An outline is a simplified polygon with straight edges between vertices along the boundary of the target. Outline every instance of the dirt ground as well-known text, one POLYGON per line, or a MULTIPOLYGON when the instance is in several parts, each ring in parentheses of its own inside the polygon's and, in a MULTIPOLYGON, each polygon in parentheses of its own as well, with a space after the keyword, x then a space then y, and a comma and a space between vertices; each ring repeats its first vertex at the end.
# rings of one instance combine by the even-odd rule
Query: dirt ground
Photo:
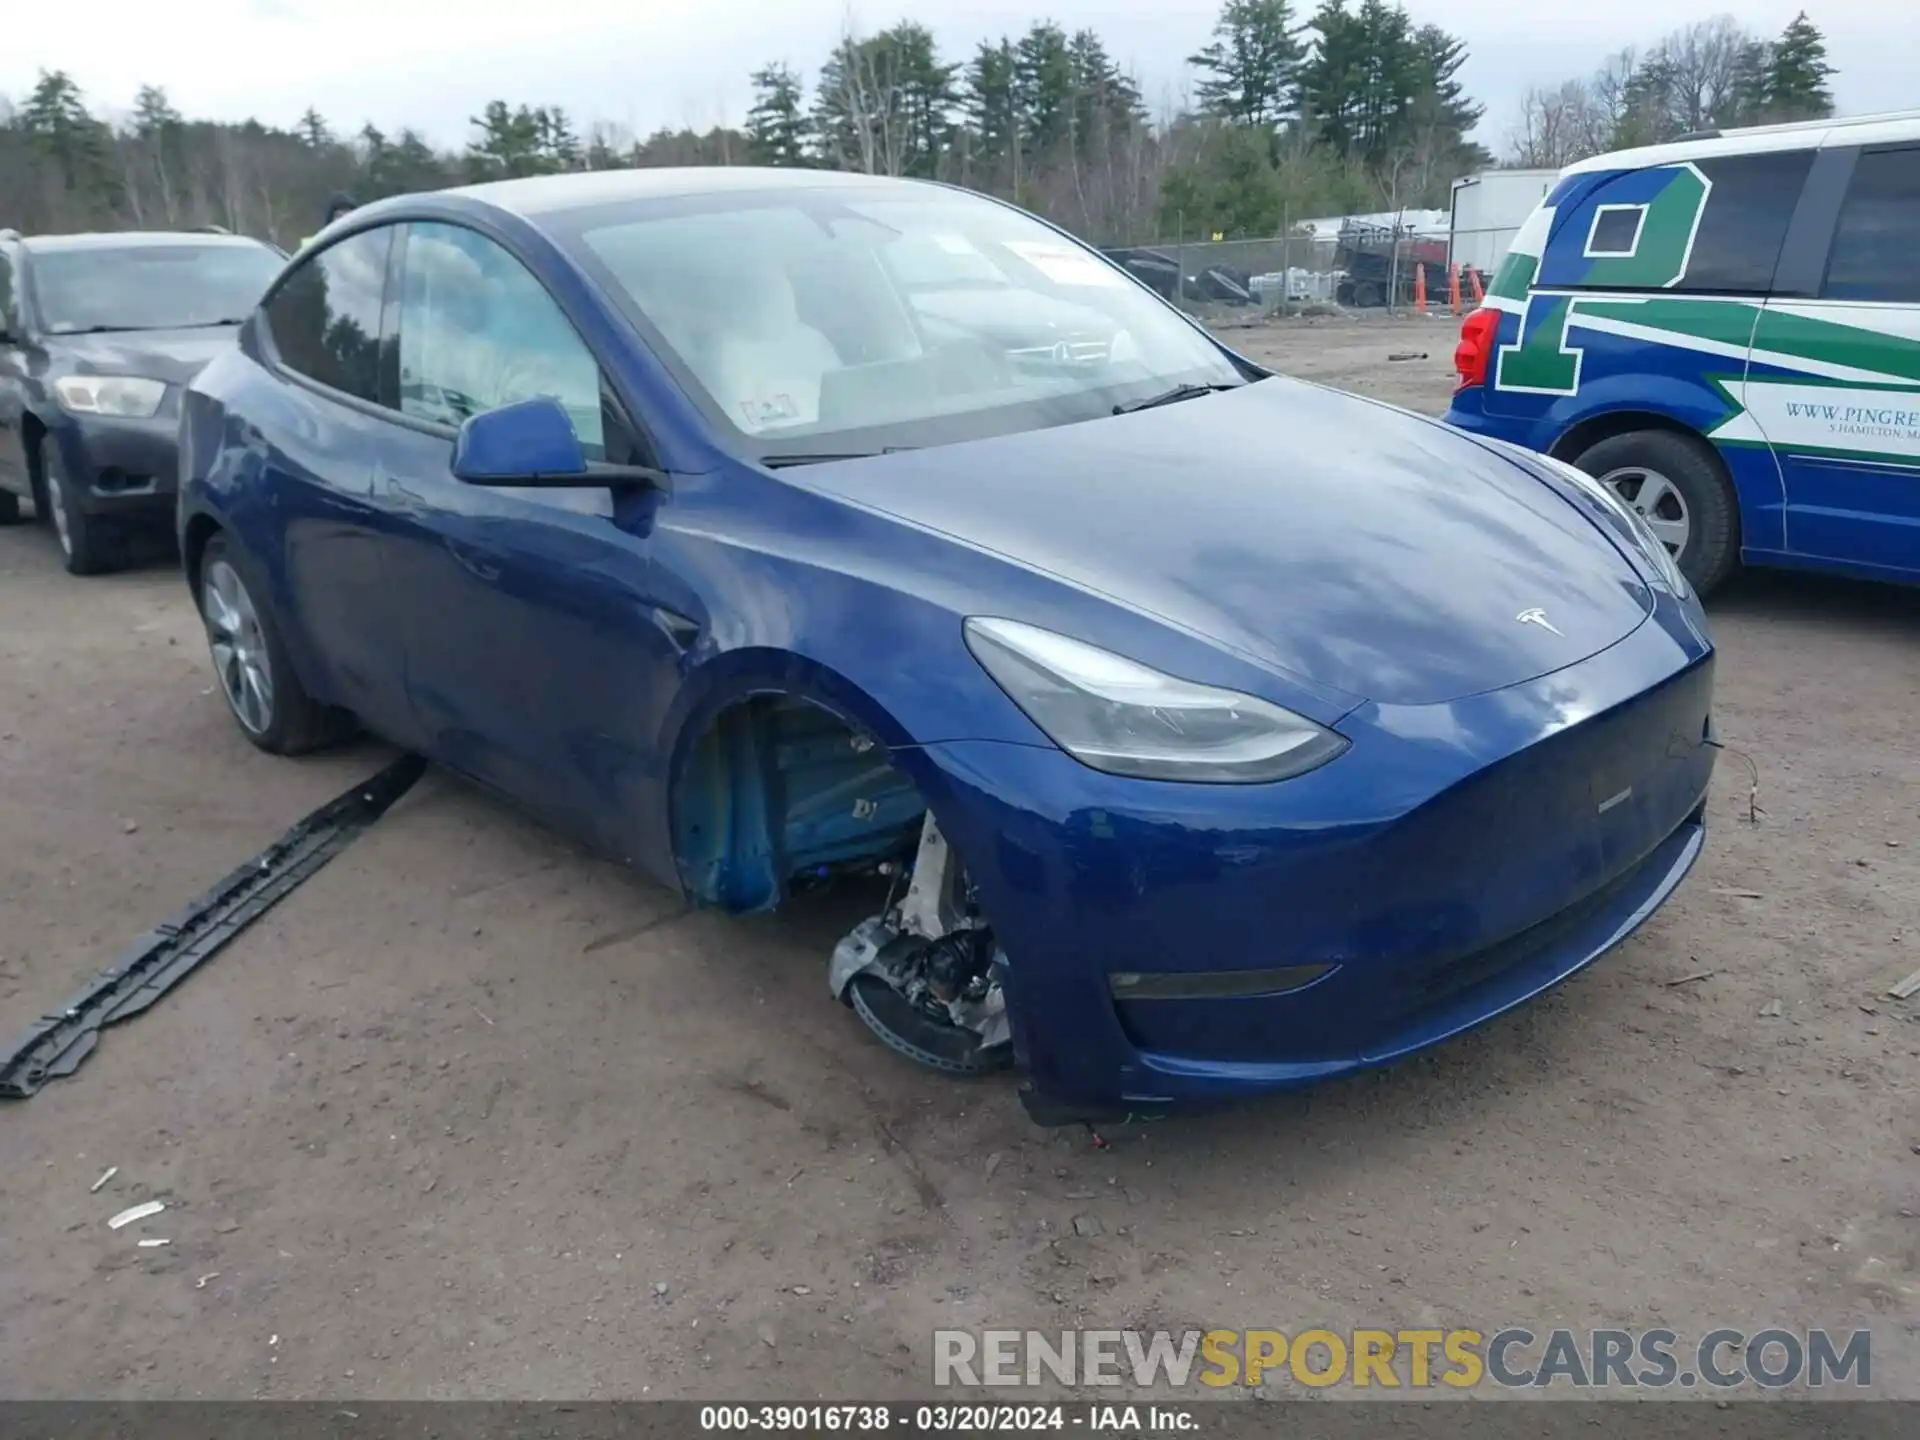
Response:
MULTIPOLYGON (((870 1397, 928 1392, 932 1330, 944 1326, 1649 1326, 1873 1326, 1876 1390, 1920 1397, 1911 1333, 1920 1305, 1920 1002, 1885 997, 1920 961, 1920 596, 1900 591, 1760 576, 1715 601, 1721 735, 1758 766, 1758 825, 1740 761, 1722 759, 1704 862, 1658 918, 1605 962, 1523 1011, 1391 1072, 1244 1109, 1115 1132, 1109 1149, 1028 1124, 1008 1080, 956 1085, 882 1051, 825 992, 825 955, 868 898, 826 896, 775 922, 700 915, 438 774, 160 1006, 108 1035, 80 1073, 0 1112, 0 1393, 14 1397, 870 1397), (114 1233, 106 1217, 150 1196, 170 1206, 160 1218, 114 1233)), ((0 532, 0 1027, 10 1038, 133 938, 385 757, 375 745, 295 763, 252 751, 222 709, 181 581, 164 564, 92 582, 63 577, 45 531, 0 532)), ((1233 332, 1234 343, 1291 371, 1433 411, 1445 405, 1454 327, 1440 319, 1367 325, 1326 321, 1233 332)))

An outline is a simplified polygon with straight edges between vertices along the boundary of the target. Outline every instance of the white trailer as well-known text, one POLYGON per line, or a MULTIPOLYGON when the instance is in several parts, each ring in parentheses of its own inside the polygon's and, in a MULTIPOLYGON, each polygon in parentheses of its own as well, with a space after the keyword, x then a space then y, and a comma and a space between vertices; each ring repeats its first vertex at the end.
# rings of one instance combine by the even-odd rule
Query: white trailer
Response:
POLYGON ((1456 268, 1464 263, 1489 275, 1495 271, 1515 233, 1551 189, 1560 172, 1550 169, 1491 169, 1458 179, 1452 184, 1449 247, 1450 265, 1456 268))

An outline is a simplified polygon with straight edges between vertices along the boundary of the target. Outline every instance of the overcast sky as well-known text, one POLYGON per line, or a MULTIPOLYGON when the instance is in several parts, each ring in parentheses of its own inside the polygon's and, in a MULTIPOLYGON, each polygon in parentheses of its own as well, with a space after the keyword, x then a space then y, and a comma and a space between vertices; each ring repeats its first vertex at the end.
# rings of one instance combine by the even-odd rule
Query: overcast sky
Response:
MULTIPOLYGON (((933 28, 948 59, 964 59, 979 39, 1020 32, 1037 17, 1099 31, 1114 57, 1137 76, 1157 112, 1191 83, 1182 59, 1206 41, 1218 0, 927 0, 848 5, 845 0, 158 0, 92 0, 73 6, 10 0, 7 37, 0 49, 0 95, 19 100, 43 67, 72 73, 97 111, 124 111, 141 83, 158 84, 189 115, 291 125, 309 104, 347 133, 369 121, 389 132, 410 124, 446 147, 468 139, 468 120, 490 98, 567 107, 582 133, 595 118, 618 122, 641 134, 665 126, 738 123, 749 101, 748 72, 769 61, 782 60, 809 76, 848 24, 865 34, 908 14, 933 28)), ((1480 138, 1499 154, 1525 89, 1587 72, 1605 55, 1629 44, 1645 46, 1676 25, 1728 10, 1755 31, 1776 34, 1803 5, 1826 32, 1839 106, 1849 113, 1920 105, 1920 26, 1909 0, 1408 0, 1415 20, 1439 23, 1469 41, 1466 87, 1489 107, 1480 138)))

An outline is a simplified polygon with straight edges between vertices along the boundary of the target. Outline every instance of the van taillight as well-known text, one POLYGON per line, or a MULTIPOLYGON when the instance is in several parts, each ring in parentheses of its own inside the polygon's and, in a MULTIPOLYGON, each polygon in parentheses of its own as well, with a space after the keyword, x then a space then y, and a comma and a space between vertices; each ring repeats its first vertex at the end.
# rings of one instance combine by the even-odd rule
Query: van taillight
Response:
POLYGON ((1483 307, 1472 312, 1463 321, 1460 340, 1455 352, 1454 365, 1460 379, 1460 389, 1484 385, 1494 351, 1501 315, 1500 311, 1483 307))

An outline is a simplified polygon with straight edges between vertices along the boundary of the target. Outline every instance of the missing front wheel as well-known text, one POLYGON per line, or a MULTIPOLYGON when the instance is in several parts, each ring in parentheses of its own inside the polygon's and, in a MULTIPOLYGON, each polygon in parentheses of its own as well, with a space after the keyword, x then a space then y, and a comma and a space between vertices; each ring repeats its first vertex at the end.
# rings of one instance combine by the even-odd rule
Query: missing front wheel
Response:
POLYGON ((1004 1068, 1013 1058, 1004 994, 1005 958, 974 901, 962 867, 929 813, 924 821, 907 891, 899 903, 857 925, 835 948, 830 965, 829 986, 889 1048, 928 1067, 950 1074, 974 1075, 1004 1068))

